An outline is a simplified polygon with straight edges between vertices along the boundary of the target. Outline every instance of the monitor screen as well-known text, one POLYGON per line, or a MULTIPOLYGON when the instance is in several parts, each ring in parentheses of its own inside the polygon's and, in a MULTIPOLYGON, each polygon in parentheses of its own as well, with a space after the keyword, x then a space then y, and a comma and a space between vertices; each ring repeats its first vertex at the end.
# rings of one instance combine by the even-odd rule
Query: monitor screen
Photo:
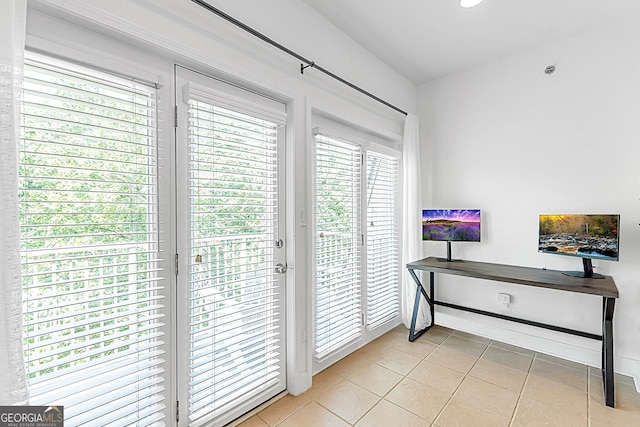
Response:
POLYGON ((619 256, 618 252, 620 215, 614 214, 547 214, 539 216, 539 229, 538 248, 539 252, 573 256, 591 259, 600 259, 618 261, 619 256))
POLYGON ((480 228, 480 210, 422 210, 422 239, 425 241, 465 241, 480 242, 481 235, 480 228))

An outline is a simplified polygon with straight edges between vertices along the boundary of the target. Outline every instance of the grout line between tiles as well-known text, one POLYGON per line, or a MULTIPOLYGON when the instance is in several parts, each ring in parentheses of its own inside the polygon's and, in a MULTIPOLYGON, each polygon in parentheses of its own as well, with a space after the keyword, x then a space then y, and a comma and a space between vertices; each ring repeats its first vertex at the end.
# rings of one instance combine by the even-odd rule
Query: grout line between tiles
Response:
POLYGON ((525 376, 525 380, 522 386, 518 395, 518 399, 514 408, 509 425, 510 427, 514 427, 515 417, 519 408, 523 395, 526 386, 529 380, 532 368, 538 352, 534 352, 531 362, 528 368, 525 376))
POLYGON ((590 416, 591 406, 591 367, 588 367, 587 370, 587 415, 586 413, 587 419, 587 427, 591 427, 592 421, 590 416))

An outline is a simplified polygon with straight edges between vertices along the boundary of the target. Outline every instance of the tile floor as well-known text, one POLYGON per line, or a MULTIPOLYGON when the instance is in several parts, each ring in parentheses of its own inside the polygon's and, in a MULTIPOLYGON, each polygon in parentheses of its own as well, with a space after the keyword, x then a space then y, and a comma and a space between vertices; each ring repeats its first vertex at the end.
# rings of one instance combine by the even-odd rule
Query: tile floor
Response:
POLYGON ((331 427, 335 426, 380 427, 406 427, 421 426, 444 427, 556 426, 563 427, 629 427, 640 426, 640 396, 636 391, 631 378, 615 375, 616 409, 608 408, 603 403, 601 375, 597 369, 461 332, 436 326, 413 343, 408 342, 406 328, 400 326, 315 376, 310 390, 299 396, 285 396, 242 423, 240 427, 331 427))

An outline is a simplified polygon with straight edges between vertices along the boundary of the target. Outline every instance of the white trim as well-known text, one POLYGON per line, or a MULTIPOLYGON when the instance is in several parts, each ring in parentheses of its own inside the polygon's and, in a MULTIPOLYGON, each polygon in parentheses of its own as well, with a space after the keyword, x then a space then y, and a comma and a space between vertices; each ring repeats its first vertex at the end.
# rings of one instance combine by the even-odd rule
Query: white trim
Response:
MULTIPOLYGON (((377 142, 373 141, 367 141, 365 144, 365 148, 367 151, 371 151, 399 160, 399 169, 402 162, 402 151, 401 147, 391 147, 385 144, 381 144, 377 142)), ((399 178, 401 182, 401 174, 399 178)), ((398 196, 401 197, 401 192, 398 196)))
POLYGON ((105 70, 119 70, 123 68, 123 56, 129 60, 125 62, 126 70, 120 72, 125 78, 134 76, 139 79, 150 82, 166 83, 160 76, 158 64, 148 64, 145 56, 158 58, 162 62, 162 57, 141 51, 137 46, 121 44, 117 41, 103 35, 94 33, 65 21, 58 20, 39 11, 30 10, 25 46, 28 50, 75 63, 83 66, 105 70), (105 49, 97 44, 107 42, 111 49, 105 49), (136 57, 137 61, 131 59, 136 57), (50 30, 55 27, 55 31, 50 30), (48 29, 45 33, 44 29, 48 29))
POLYGON ((185 83, 182 88, 184 100, 192 99, 214 104, 221 107, 275 122, 281 125, 285 125, 286 119, 285 104, 278 101, 274 101, 260 95, 252 93, 244 89, 238 88, 222 82, 218 82, 213 78, 209 78, 213 81, 212 87, 208 87, 192 82, 185 83), (218 87, 213 87, 216 83, 220 83, 218 87), (243 92, 241 95, 239 91, 243 92))
POLYGON ((356 139, 362 141, 366 140, 376 142, 380 144, 396 148, 401 145, 402 135, 397 134, 381 130, 372 123, 363 123, 347 118, 339 117, 335 114, 331 113, 326 109, 315 106, 312 109, 312 114, 314 127, 325 128, 330 130, 332 134, 334 133, 340 137, 345 138, 356 139))

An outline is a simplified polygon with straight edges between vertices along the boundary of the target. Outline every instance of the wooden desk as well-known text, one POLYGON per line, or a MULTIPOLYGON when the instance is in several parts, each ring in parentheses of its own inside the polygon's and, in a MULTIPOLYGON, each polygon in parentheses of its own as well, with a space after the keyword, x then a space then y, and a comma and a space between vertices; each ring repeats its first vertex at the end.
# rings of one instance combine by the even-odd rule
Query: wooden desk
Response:
POLYGON ((602 354, 601 365, 605 400, 607 406, 614 407, 614 388, 613 319, 615 300, 620 295, 612 277, 606 275, 603 279, 583 278, 568 276, 559 271, 461 260, 449 261, 443 258, 430 257, 407 264, 409 272, 417 285, 409 337, 409 341, 415 340, 434 325, 434 306, 438 305, 534 326, 602 341, 602 354), (445 274, 456 275, 517 284, 593 295, 602 297, 602 334, 600 335, 518 318, 435 300, 434 292, 435 272, 445 274), (415 327, 421 294, 426 300, 430 307, 431 323, 421 331, 416 332, 415 327), (429 293, 427 293, 414 270, 429 271, 430 275, 429 293))

